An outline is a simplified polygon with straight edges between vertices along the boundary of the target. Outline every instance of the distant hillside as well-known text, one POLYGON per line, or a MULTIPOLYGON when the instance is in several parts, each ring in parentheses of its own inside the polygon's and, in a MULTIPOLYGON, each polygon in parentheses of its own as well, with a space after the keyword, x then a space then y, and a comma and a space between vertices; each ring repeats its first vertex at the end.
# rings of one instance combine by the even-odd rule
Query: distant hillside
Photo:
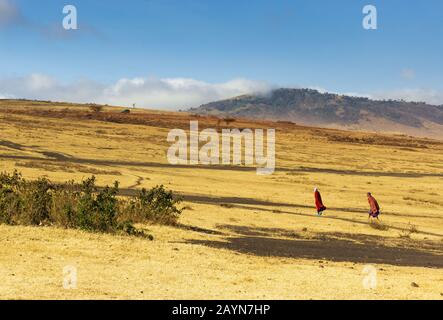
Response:
POLYGON ((420 102, 410 102, 389 100, 379 101, 361 97, 353 97, 319 92, 311 89, 278 89, 266 96, 250 95, 245 95, 226 100, 209 103, 189 110, 194 113, 210 115, 286 121, 290 121, 302 124, 338 128, 384 132, 395 132, 443 139, 443 106, 435 106, 420 102))

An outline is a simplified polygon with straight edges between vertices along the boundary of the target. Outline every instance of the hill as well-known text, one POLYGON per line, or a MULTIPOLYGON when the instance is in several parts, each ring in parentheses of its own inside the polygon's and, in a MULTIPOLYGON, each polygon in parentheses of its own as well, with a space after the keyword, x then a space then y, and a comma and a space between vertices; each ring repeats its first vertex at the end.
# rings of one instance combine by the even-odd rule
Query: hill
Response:
POLYGON ((411 102, 388 100, 381 101, 360 97, 355 97, 326 93, 321 93, 316 90, 306 89, 277 89, 266 95, 245 95, 226 100, 212 102, 190 110, 193 113, 210 115, 272 120, 292 121, 300 124, 345 129, 411 134, 411 135, 443 139, 443 106, 435 106, 420 102, 411 102))

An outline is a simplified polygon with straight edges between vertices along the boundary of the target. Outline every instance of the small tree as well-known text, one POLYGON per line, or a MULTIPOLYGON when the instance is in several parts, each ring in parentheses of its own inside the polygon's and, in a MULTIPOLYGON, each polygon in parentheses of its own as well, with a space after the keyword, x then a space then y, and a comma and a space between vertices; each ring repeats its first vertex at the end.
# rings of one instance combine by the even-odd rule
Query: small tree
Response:
POLYGON ((227 125, 229 126, 230 124, 235 122, 237 120, 234 118, 224 118, 223 120, 226 124, 227 125))
POLYGON ((99 105, 91 105, 90 104, 89 109, 92 111, 96 113, 98 113, 102 111, 103 110, 103 106, 99 105))

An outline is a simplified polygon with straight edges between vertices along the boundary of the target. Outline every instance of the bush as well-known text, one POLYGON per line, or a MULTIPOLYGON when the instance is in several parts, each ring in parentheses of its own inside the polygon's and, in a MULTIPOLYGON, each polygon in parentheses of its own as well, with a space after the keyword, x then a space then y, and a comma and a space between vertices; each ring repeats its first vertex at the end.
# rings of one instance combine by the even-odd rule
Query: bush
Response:
POLYGON ((95 186, 95 177, 83 181, 79 199, 78 198, 77 219, 77 226, 81 229, 89 231, 93 231, 110 232, 116 229, 118 210, 118 201, 116 197, 118 192, 118 182, 115 182, 114 187, 111 188, 107 186, 104 189, 97 193, 97 189, 95 186))
POLYGON ((1 173, 0 176, 0 223, 10 224, 14 224, 14 218, 21 207, 21 200, 18 194, 18 187, 22 180, 21 176, 16 171, 11 175, 1 173))
POLYGON ((126 215, 136 222, 151 222, 169 225, 175 225, 177 222, 180 215, 183 211, 183 208, 179 209, 178 205, 182 202, 182 198, 174 198, 173 191, 167 191, 162 184, 161 186, 157 186, 149 190, 142 189, 134 199, 130 200, 125 209, 126 215))
POLYGON ((20 216, 18 220, 19 224, 32 225, 41 225, 48 224, 49 220, 49 212, 52 200, 51 193, 52 187, 50 183, 47 179, 39 179, 39 180, 26 183, 27 182, 22 183, 20 189, 21 199, 20 216))
POLYGON ((64 184, 56 187, 52 195, 52 201, 50 211, 50 221, 55 221, 57 225, 66 228, 77 228, 77 220, 78 200, 80 196, 76 186, 73 181, 69 182, 64 184))
POLYGON ((37 225, 41 225, 48 221, 51 201, 51 197, 50 190, 52 189, 51 184, 47 179, 40 179, 36 181, 26 182, 16 170, 11 176, 3 172, 0 176, 0 222, 10 224, 37 225))
POLYGON ((89 108, 92 112, 99 113, 103 110, 103 106, 99 105, 90 105, 89 108))
POLYGON ((118 198, 119 185, 116 181, 112 187, 97 188, 95 177, 84 180, 80 186, 71 181, 57 186, 46 179, 40 179, 36 181, 27 181, 22 178, 21 174, 16 171, 12 174, 0 173, 0 223, 12 225, 54 225, 66 228, 75 228, 90 231, 113 233, 121 233, 148 238, 152 240, 152 236, 136 229, 131 223, 138 222, 151 222, 165 224, 176 224, 179 217, 183 210, 177 207, 182 200, 174 197, 173 191, 166 191, 162 185, 149 190, 142 189, 137 196, 130 200, 118 198))

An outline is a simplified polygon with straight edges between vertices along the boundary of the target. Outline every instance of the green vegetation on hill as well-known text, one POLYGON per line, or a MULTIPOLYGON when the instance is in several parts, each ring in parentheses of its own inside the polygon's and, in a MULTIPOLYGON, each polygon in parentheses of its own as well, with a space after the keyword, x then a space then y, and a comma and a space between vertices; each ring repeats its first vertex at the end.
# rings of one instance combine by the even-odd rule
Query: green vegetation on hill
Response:
POLYGON ((268 95, 246 95, 226 100, 209 103, 191 110, 193 113, 241 117, 256 119, 281 120, 288 120, 298 122, 304 122, 308 124, 326 124, 335 123, 344 125, 357 124, 362 120, 373 117, 416 128, 422 128, 424 119, 443 126, 443 106, 434 106, 421 102, 411 102, 388 100, 373 100, 363 97, 354 97, 320 92, 312 89, 276 89, 268 95))

